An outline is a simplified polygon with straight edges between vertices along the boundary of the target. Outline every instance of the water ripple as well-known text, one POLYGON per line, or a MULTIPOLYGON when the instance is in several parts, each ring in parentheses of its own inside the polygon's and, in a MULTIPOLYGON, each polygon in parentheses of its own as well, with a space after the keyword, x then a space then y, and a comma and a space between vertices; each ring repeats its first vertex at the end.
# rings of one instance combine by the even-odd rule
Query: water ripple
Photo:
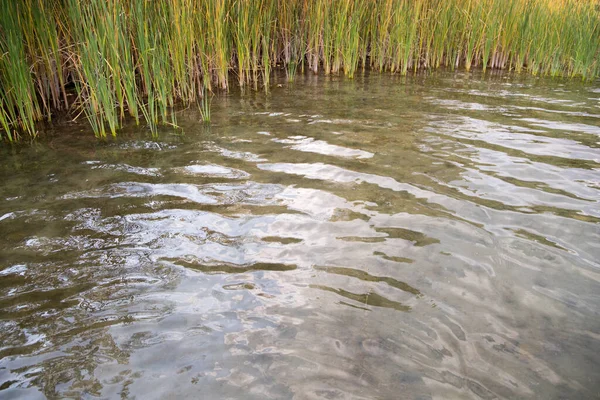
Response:
POLYGON ((233 92, 213 101, 212 126, 199 125, 195 110, 181 110, 177 121, 186 134, 165 127, 160 140, 152 140, 131 126, 127 135, 98 144, 68 130, 34 146, 3 151, 0 220, 0 398, 176 398, 199 397, 261 399, 390 399, 477 398, 481 399, 596 398, 600 388, 600 191, 599 92, 597 84, 517 76, 438 73, 411 77, 362 75, 352 79, 307 75, 273 89, 273 94, 233 92))

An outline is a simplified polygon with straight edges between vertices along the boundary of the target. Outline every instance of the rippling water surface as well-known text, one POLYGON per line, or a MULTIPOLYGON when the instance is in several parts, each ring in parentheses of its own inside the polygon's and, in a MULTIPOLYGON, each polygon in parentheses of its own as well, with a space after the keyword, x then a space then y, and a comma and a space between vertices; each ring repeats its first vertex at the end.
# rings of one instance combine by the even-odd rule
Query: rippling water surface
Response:
POLYGON ((156 141, 140 128, 130 127, 118 138, 96 143, 83 125, 62 124, 34 145, 0 148, 0 398, 401 399, 591 399, 600 396, 600 86, 575 81, 440 73, 403 80, 383 75, 355 79, 300 77, 296 83, 273 88, 271 94, 234 92, 214 99, 212 127, 202 126, 194 109, 182 110, 177 118, 185 133, 163 127, 156 141))

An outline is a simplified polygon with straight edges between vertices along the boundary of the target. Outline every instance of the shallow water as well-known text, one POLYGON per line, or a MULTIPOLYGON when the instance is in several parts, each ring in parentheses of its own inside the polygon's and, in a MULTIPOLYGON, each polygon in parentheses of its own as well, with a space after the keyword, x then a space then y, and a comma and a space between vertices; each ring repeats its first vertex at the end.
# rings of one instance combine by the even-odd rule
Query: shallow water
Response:
POLYGON ((272 93, 231 94, 214 98, 211 128, 202 125, 195 110, 182 110, 177 119, 185 133, 164 127, 155 141, 141 128, 127 127, 119 138, 97 143, 82 124, 62 123, 35 144, 0 148, 0 398, 400 399, 593 399, 600 394, 600 86, 573 81, 516 77, 438 73, 404 79, 377 75, 353 80, 308 76, 272 89, 272 93))

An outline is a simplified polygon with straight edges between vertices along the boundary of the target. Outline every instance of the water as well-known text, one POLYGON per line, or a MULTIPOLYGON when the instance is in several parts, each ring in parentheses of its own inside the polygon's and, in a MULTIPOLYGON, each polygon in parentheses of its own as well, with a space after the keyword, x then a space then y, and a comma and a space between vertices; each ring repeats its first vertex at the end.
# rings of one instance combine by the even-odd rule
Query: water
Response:
POLYGON ((139 128, 127 127, 119 138, 98 143, 81 124, 61 123, 36 144, 2 148, 0 176, 0 396, 4 398, 401 399, 593 399, 600 394, 600 86, 573 81, 516 77, 438 73, 405 79, 379 75, 352 80, 309 76, 273 89, 270 95, 233 93, 214 99, 212 127, 203 127, 195 110, 181 110, 178 119, 186 134, 164 127, 155 141, 139 128))

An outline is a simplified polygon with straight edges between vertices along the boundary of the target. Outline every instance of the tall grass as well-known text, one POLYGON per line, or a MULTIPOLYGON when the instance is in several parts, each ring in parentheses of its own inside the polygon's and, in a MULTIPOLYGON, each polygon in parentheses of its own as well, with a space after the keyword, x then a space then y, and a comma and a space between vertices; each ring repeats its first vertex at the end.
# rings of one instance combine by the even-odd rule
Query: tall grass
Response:
POLYGON ((197 104, 199 109, 201 120, 205 123, 210 123, 211 119, 211 109, 212 95, 205 87, 202 93, 202 97, 197 104))
POLYGON ((239 86, 269 89, 272 68, 278 66, 285 70, 290 82, 305 67, 314 73, 343 74, 352 78, 360 67, 404 75, 421 69, 456 68, 506 69, 534 74, 594 79, 600 75, 600 4, 595 0, 188 0, 0 0, 0 135, 12 142, 24 134, 37 135, 36 122, 63 110, 75 117, 85 115, 97 136, 116 135, 126 117, 145 124, 155 133, 158 124, 176 124, 174 109, 178 102, 185 106, 197 102, 205 120, 209 118, 210 92, 228 89, 232 72, 239 86))
POLYGON ((10 1, 1 1, 0 6, 0 23, 2 30, 0 37, 0 77, 1 81, 0 102, 3 106, 0 111, 3 115, 0 119, 3 125, 10 125, 7 136, 12 141, 18 134, 18 129, 28 132, 32 135, 36 135, 35 121, 41 119, 43 115, 40 109, 30 69, 30 63, 26 56, 26 43, 22 26, 26 24, 23 20, 22 4, 10 1))

